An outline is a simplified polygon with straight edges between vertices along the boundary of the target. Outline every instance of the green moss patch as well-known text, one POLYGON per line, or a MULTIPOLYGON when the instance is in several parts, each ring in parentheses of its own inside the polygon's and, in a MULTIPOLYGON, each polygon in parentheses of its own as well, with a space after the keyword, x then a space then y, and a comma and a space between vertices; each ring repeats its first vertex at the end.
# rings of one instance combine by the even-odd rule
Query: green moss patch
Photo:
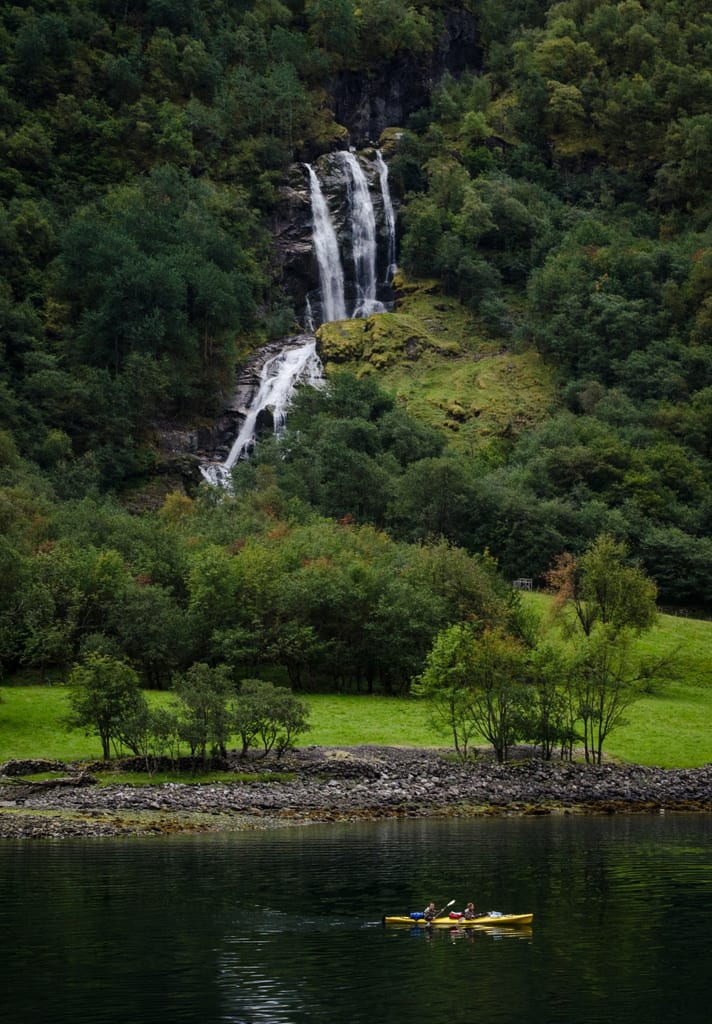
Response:
POLYGON ((486 448, 532 428, 556 407, 554 376, 535 351, 515 352, 510 345, 492 337, 474 314, 454 298, 442 295, 432 281, 408 282, 401 278, 397 282, 399 296, 394 313, 375 314, 367 319, 328 323, 319 328, 317 335, 327 374, 342 366, 360 376, 377 372, 380 382, 418 420, 446 433, 450 444, 459 450, 470 451, 486 448))

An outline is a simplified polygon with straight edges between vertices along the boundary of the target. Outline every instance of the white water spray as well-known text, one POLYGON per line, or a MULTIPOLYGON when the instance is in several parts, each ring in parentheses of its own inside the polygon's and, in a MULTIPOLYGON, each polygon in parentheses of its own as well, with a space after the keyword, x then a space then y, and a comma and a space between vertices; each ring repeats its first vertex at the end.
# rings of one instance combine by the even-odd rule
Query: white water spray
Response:
POLYGON ((384 283, 390 284, 397 270, 396 257, 396 240, 395 215, 390 193, 387 165, 382 156, 381 150, 376 150, 376 165, 379 175, 383 203, 384 219, 387 232, 387 268, 384 283))
POLYGON ((304 328, 306 332, 313 333, 315 329, 314 318, 311 304, 308 295, 305 302, 304 323, 304 328))
POLYGON ((313 223, 313 243, 318 266, 322 303, 322 322, 346 319, 347 315, 344 294, 344 278, 338 244, 330 213, 317 176, 310 164, 306 164, 310 181, 311 204, 313 223))
POLYGON ((367 317, 373 313, 384 311, 384 306, 376 299, 376 225, 373 204, 366 177, 356 156, 352 152, 344 151, 340 155, 346 169, 346 181, 351 219, 351 233, 355 280, 356 297, 353 318, 367 317))
POLYGON ((209 482, 228 489, 230 484, 230 469, 253 448, 255 440, 258 417, 266 409, 271 409, 275 436, 279 436, 284 431, 287 409, 300 382, 315 387, 323 385, 323 366, 316 352, 316 338, 310 337, 306 342, 296 347, 287 347, 265 361, 260 374, 260 385, 239 433, 224 464, 208 464, 201 468, 202 474, 209 482))

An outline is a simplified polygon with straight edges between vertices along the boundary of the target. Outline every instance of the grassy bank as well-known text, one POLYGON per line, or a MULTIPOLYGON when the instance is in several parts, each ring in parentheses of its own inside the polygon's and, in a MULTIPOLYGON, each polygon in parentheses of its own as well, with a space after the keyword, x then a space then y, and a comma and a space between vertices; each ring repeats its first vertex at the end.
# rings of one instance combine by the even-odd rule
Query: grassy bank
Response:
MULTIPOLYGON (((307 698, 312 710, 312 731, 304 735, 300 742, 322 745, 348 745, 369 744, 411 746, 445 746, 448 740, 434 731, 428 722, 426 708, 418 702, 395 698, 316 695, 307 698)), ((0 688, 0 762, 13 758, 44 758, 66 760, 92 760, 101 758, 101 748, 97 737, 84 735, 81 731, 66 732, 60 724, 68 712, 67 691, 64 687, 13 686, 0 688)), ((148 693, 149 700, 158 703, 168 701, 169 695, 165 693, 148 693)))
POLYGON ((409 283, 402 280, 396 313, 378 314, 366 319, 324 324, 317 333, 328 372, 342 367, 359 376, 377 372, 379 385, 394 397, 416 420, 444 433, 451 448, 461 452, 486 451, 536 425, 556 407, 555 375, 534 351, 516 352, 495 337, 458 300, 443 295, 433 282, 420 281, 409 283))
MULTIPOLYGON (((657 626, 637 642, 645 654, 674 658, 677 679, 643 698, 628 711, 629 722, 612 733, 605 749, 608 756, 636 763, 666 767, 697 767, 712 761, 712 623, 661 614, 657 626)), ((301 744, 348 746, 367 744, 425 747, 450 745, 450 736, 437 733, 429 722, 426 706, 415 700, 347 695, 311 695, 307 698, 312 710, 312 730, 301 738, 301 744)), ((0 686, 0 762, 12 758, 46 758, 66 760, 100 759, 98 738, 64 730, 61 722, 68 712, 67 691, 63 686, 0 686)), ((558 628, 548 617, 552 602, 544 594, 526 594, 525 599, 538 611, 549 628, 558 628)), ((149 700, 162 703, 170 699, 167 693, 151 693, 149 700)))
MULTIPOLYGON (((608 755, 625 760, 666 767, 697 767, 712 760, 712 694, 709 687, 679 683, 668 687, 665 693, 646 697, 630 710, 629 725, 613 733, 606 748, 608 755)), ((308 697, 312 710, 313 729, 300 742, 322 745, 342 745, 375 744, 409 746, 447 746, 450 738, 439 734, 429 725, 426 708, 418 702, 395 698, 320 695, 308 697)), ((13 687, 1 689, 3 702, 0 706, 0 762, 12 758, 48 758, 66 760, 100 759, 100 745, 95 737, 64 731, 59 723, 67 710, 67 691, 61 687, 13 687)), ((151 700, 165 701, 167 694, 150 694, 151 700)))

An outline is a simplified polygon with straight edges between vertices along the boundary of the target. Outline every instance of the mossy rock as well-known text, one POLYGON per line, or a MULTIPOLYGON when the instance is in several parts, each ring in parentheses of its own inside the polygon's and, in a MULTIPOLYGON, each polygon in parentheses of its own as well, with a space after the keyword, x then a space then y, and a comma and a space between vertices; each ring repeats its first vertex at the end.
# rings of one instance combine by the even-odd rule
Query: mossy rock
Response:
POLYGON ((464 407, 459 402, 453 401, 447 404, 447 413, 450 418, 456 421, 464 421, 467 417, 467 413, 464 407))
POLYGON ((397 298, 394 312, 373 315, 367 319, 325 324, 316 332, 327 375, 339 365, 360 377, 376 374, 382 387, 396 398, 416 419, 442 431, 452 448, 464 451, 488 452, 497 463, 516 438, 550 415, 557 405, 555 373, 534 350, 514 351, 511 344, 491 335, 472 310, 453 297, 443 295, 435 281, 409 280, 399 272, 395 282, 397 298))
POLYGON ((359 361, 363 355, 363 326, 366 321, 358 320, 347 320, 330 322, 320 326, 316 331, 316 335, 322 360, 326 363, 333 363, 338 364, 346 362, 359 361))
POLYGON ((386 160, 395 155, 398 143, 403 133, 403 129, 398 127, 386 127, 379 137, 378 146, 386 160))
MULTIPOLYGON (((369 363, 373 368, 381 369, 405 361, 416 361, 426 350, 456 357, 460 352, 459 343, 441 334, 431 332, 426 325, 416 317, 398 313, 379 313, 362 320, 340 321, 322 325, 316 332, 322 358, 326 364, 357 363, 369 363)), ((355 371, 360 374, 362 367, 358 366, 355 371)))

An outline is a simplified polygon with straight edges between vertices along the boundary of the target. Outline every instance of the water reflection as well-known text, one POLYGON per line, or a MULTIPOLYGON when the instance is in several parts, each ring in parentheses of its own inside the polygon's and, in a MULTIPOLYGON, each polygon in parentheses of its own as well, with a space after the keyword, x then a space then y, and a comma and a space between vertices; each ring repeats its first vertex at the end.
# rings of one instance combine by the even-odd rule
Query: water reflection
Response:
POLYGON ((533 936, 533 930, 531 926, 522 926, 518 928, 477 927, 463 928, 456 927, 432 929, 404 926, 409 936, 423 938, 428 941, 439 940, 455 941, 462 940, 473 942, 492 940, 497 941, 506 939, 523 940, 531 940, 533 936))
POLYGON ((218 986, 220 990, 222 1007, 221 1020, 232 1022, 242 1022, 247 1019, 256 1022, 263 1021, 269 1024, 287 1024, 305 1014, 307 1008, 304 1000, 297 988, 285 985, 266 970, 264 961, 260 956, 259 943, 252 946, 253 962, 247 962, 242 949, 238 955, 224 954, 220 957, 218 969, 218 986))
POLYGON ((569 1024, 573 1019, 590 1023, 707 1024, 712 997, 707 938, 712 912, 712 816, 646 818, 415 822, 407 821, 162 840, 0 844, 0 928, 3 969, 0 1003, 2 1019, 27 1024, 243 1024, 320 1024, 337 1018, 345 1024, 391 1024, 413 1010, 433 1024, 459 1024, 472 1017, 472 993, 492 1024, 569 1024), (475 900, 475 905, 526 909, 534 914, 533 928, 383 928, 381 918, 390 908, 424 906, 432 893, 440 907, 451 898, 475 900))

